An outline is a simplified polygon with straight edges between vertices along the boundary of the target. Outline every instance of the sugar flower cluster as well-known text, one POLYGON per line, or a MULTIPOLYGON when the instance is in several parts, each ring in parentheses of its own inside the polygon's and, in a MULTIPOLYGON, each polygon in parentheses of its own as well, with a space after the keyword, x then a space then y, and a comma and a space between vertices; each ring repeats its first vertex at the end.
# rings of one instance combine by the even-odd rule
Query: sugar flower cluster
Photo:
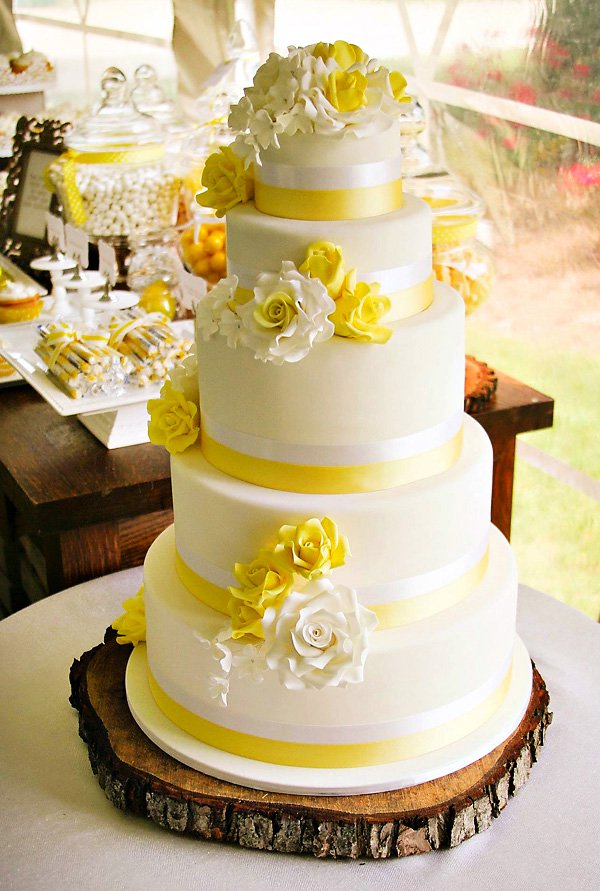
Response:
POLYGON ((239 289, 236 275, 223 279, 196 305, 197 329, 205 341, 217 334, 225 336, 230 347, 244 346, 253 350, 256 358, 276 364, 299 361, 306 357, 314 345, 328 340, 334 335, 376 343, 386 343, 392 331, 379 323, 391 307, 389 298, 379 294, 379 286, 375 283, 358 282, 355 268, 347 269, 341 248, 330 242, 322 241, 308 246, 305 259, 298 269, 291 261, 283 261, 279 272, 259 274, 254 290, 249 292, 239 289))
POLYGON ((234 568, 235 586, 230 586, 227 607, 231 622, 211 641, 197 634, 202 645, 210 648, 219 668, 210 678, 209 689, 213 698, 226 706, 231 672, 235 668, 241 677, 250 675, 259 683, 268 669, 277 672, 280 682, 288 689, 319 689, 362 682, 369 645, 369 635, 378 623, 375 614, 360 604, 354 589, 334 583, 329 578, 333 570, 343 564, 350 552, 347 540, 339 531, 334 521, 326 517, 308 519, 295 525, 283 525, 279 530, 275 546, 261 549, 254 560, 246 564, 237 563, 234 568))
POLYGON ((236 151, 248 161, 256 160, 260 163, 259 152, 271 146, 278 147, 280 135, 292 136, 296 133, 336 134, 350 131, 359 137, 375 133, 385 120, 406 112, 410 97, 405 94, 406 81, 400 72, 391 72, 355 45, 342 41, 319 43, 304 47, 290 47, 286 58, 273 52, 255 74, 252 86, 245 89, 243 98, 230 109, 229 126, 237 134, 236 151))

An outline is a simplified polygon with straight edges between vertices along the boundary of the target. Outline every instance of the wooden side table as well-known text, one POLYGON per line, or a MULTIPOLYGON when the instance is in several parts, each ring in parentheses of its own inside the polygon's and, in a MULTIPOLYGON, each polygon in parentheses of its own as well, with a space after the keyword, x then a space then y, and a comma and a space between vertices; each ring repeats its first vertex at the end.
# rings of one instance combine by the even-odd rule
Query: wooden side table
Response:
POLYGON ((0 608, 9 613, 45 596, 97 576, 140 564, 153 539, 172 522, 172 506, 169 457, 164 449, 147 444, 109 451, 74 417, 62 417, 29 387, 22 386, 0 391, 0 608))
POLYGON ((509 540, 510 538, 516 437, 519 433, 551 427, 553 422, 554 399, 504 374, 497 372, 498 384, 495 396, 483 409, 473 414, 489 435, 493 447, 494 465, 492 492, 492 521, 509 540))
MULTIPOLYGON (((107 573, 141 564, 148 548, 157 535, 173 521, 169 457, 165 450, 148 444, 108 451, 73 417, 61 417, 31 388, 22 386, 0 391, 0 613, 9 614, 36 600, 70 586, 107 573)), ((554 400, 500 373, 496 398, 475 416, 489 433, 494 451, 492 521, 508 536, 510 524, 516 435, 521 432, 551 426, 554 400)))

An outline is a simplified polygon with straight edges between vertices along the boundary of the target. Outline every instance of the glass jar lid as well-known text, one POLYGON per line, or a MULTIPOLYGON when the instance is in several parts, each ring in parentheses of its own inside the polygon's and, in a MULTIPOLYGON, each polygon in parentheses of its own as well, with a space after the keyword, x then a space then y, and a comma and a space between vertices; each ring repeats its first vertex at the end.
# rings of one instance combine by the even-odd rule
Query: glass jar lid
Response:
POLYGON ((102 98, 100 104, 90 113, 77 122, 65 141, 68 148, 81 152, 95 152, 101 150, 114 150, 125 151, 149 144, 164 144, 164 133, 159 123, 151 117, 138 111, 129 97, 126 77, 120 69, 112 67, 105 70, 101 79, 102 98))
POLYGON ((134 85, 131 91, 130 98, 136 110, 155 119, 168 134, 184 134, 192 128, 192 122, 186 118, 176 102, 167 97, 159 83, 156 70, 150 64, 143 64, 138 67, 134 73, 134 85))

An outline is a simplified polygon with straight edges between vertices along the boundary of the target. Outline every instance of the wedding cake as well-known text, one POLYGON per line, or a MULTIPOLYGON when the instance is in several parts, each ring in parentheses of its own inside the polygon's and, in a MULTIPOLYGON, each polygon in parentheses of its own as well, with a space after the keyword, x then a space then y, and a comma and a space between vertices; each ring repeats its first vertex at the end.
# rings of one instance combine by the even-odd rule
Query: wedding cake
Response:
POLYGON ((153 543, 145 560, 143 589, 116 623, 120 641, 137 644, 128 665, 127 688, 131 712, 149 737, 184 763, 218 777, 259 788, 337 795, 397 788, 447 774, 483 756, 513 733, 525 712, 531 692, 531 662, 515 631, 517 576, 512 549, 490 522, 492 450, 484 430, 464 412, 464 305, 455 291, 431 279, 431 209, 401 189, 399 118, 409 106, 403 75, 389 71, 357 47, 340 41, 271 54, 229 116, 233 142, 207 159, 199 202, 226 216, 228 275, 196 306, 196 353, 172 373, 159 398, 150 402, 150 438, 170 450, 175 523, 153 543))

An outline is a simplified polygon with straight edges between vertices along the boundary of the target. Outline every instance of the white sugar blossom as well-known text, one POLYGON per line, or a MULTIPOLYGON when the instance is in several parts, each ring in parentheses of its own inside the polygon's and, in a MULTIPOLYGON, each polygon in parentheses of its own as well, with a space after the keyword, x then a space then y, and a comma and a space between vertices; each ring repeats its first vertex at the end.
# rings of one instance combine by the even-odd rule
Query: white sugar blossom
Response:
POLYGON ((191 349, 189 354, 183 362, 172 369, 168 375, 174 389, 182 392, 186 400, 199 406, 198 377, 198 370, 195 343, 191 349))
POLYGON ((291 261, 283 261, 280 273, 264 273, 260 275, 255 286, 253 299, 237 309, 242 322, 241 342, 254 351, 256 358, 278 364, 301 361, 315 344, 333 337, 334 327, 328 316, 335 310, 335 304, 320 279, 302 276, 291 261))
POLYGON ((328 686, 342 686, 363 681, 364 665, 368 653, 369 635, 377 623, 376 614, 359 604, 355 591, 347 587, 333 584, 327 578, 308 583, 301 592, 295 591, 288 595, 277 612, 273 607, 267 609, 262 622, 265 634, 265 658, 269 668, 278 671, 281 683, 289 689, 322 688, 328 686))
POLYGON ((211 649, 211 655, 216 664, 214 674, 208 674, 208 691, 211 698, 219 701, 222 706, 226 707, 229 690, 229 682, 233 659, 232 650, 222 642, 230 636, 230 627, 220 632, 213 640, 209 640, 198 632, 193 633, 203 648, 211 649))
POLYGON ((264 679, 264 673, 266 669, 266 665, 262 648, 255 644, 245 644, 237 649, 233 656, 233 667, 236 669, 237 675, 240 679, 248 678, 256 683, 261 683, 264 679))
POLYGON ((334 55, 324 59, 317 51, 317 44, 305 47, 290 47, 285 58, 273 52, 257 71, 252 86, 245 89, 243 98, 230 109, 229 125, 245 145, 244 156, 251 152, 260 164, 260 151, 272 146, 279 147, 279 136, 313 132, 325 134, 352 132, 359 137, 378 132, 391 118, 407 112, 406 97, 400 99, 395 96, 388 69, 359 51, 359 55, 352 65, 342 67, 334 55), (359 77, 361 101, 348 105, 343 102, 332 103, 330 78, 337 72, 359 77))
POLYGON ((196 329, 205 341, 209 340, 212 336, 226 329, 228 333, 228 342, 230 337, 235 340, 234 332, 239 326, 236 313, 231 309, 238 283, 238 276, 232 275, 219 281, 196 305, 196 329))
POLYGON ((209 679, 209 684, 208 689, 211 699, 217 700, 223 707, 227 707, 227 699, 229 691, 229 680, 228 676, 212 675, 209 679))

